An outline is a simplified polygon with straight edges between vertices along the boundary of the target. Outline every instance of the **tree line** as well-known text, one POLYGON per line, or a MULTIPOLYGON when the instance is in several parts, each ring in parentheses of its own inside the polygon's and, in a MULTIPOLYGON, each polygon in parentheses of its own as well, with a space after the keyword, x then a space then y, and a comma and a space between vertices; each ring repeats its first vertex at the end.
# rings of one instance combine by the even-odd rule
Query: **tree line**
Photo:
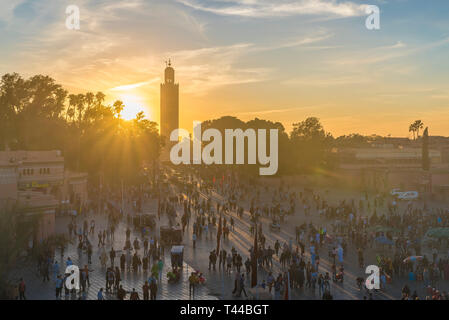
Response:
MULTIPOLYGON (((48 150, 57 149, 62 151, 65 158, 66 167, 71 170, 88 172, 91 177, 101 174, 109 182, 118 182, 122 180, 135 181, 141 179, 142 165, 155 162, 159 157, 164 140, 159 135, 158 124, 145 118, 143 112, 138 113, 133 120, 122 120, 121 113, 126 106, 119 100, 110 105, 105 104, 105 96, 102 92, 79 94, 71 94, 49 76, 36 75, 26 79, 16 73, 2 75, 0 86, 0 150, 48 150)), ((246 122, 232 116, 225 116, 220 118, 203 122, 202 129, 217 128, 224 134, 224 129, 279 129, 279 167, 278 174, 286 174, 324 172, 333 168, 339 163, 332 149, 344 147, 369 147, 372 142, 383 143, 385 138, 377 135, 367 136, 356 134, 345 135, 334 138, 331 133, 326 131, 318 118, 310 117, 302 121, 293 123, 292 131, 288 134, 281 123, 257 118, 246 122)), ((256 174, 258 165, 236 165, 231 168, 245 173, 256 174)), ((418 119, 410 127, 410 131, 417 135, 424 124, 418 119)), ((217 170, 230 169, 222 167, 217 170)))
POLYGON ((116 101, 111 105, 105 104, 105 96, 102 92, 79 94, 71 94, 49 76, 37 75, 25 79, 16 73, 2 75, 0 83, 0 150, 62 150, 65 160, 65 166, 70 170, 88 172, 90 176, 102 175, 105 179, 113 183, 123 179, 131 182, 141 178, 142 164, 151 163, 159 157, 162 141, 159 136, 157 123, 144 118, 143 112, 138 113, 134 119, 127 121, 120 117, 124 106, 121 101, 116 101))

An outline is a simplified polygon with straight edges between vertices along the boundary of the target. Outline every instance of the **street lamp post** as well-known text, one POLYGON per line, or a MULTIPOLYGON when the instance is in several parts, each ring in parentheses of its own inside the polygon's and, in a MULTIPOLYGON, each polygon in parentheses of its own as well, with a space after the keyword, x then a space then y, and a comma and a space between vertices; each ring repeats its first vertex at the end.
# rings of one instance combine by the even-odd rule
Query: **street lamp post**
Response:
POLYGON ((257 286, 257 255, 258 251, 257 244, 257 225, 255 222, 255 232, 254 243, 252 255, 251 278, 251 287, 253 287, 257 286))

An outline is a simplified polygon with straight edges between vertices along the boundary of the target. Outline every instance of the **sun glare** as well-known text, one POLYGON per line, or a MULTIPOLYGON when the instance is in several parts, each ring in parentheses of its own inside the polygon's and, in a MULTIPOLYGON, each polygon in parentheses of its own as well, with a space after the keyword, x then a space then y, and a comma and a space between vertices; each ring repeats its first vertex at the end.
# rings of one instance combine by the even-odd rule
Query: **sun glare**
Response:
POLYGON ((129 94, 121 94, 117 96, 116 100, 121 100, 125 106, 121 114, 122 118, 126 120, 130 120, 134 118, 135 118, 136 114, 142 111, 143 111, 146 116, 149 117, 149 109, 145 102, 144 102, 143 98, 137 95, 129 94))

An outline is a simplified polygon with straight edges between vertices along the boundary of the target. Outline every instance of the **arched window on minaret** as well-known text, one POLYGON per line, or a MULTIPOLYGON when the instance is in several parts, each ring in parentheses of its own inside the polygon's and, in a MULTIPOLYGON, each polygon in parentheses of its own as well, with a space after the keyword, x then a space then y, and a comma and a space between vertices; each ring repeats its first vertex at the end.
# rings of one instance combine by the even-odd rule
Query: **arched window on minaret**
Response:
POLYGON ((167 66, 165 69, 165 83, 174 83, 174 70, 171 66, 171 62, 169 58, 169 60, 167 66))

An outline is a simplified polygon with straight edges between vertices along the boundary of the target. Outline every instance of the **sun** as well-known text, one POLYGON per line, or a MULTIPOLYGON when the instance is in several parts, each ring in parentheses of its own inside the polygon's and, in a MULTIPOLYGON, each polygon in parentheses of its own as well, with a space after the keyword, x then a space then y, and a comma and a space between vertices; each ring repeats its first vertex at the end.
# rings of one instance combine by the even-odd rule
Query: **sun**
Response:
POLYGON ((118 94, 116 100, 121 100, 125 106, 121 114, 122 118, 126 120, 130 120, 134 118, 135 118, 136 114, 142 111, 144 112, 147 117, 148 115, 149 109, 144 100, 141 96, 133 94, 122 93, 124 94, 118 94))

